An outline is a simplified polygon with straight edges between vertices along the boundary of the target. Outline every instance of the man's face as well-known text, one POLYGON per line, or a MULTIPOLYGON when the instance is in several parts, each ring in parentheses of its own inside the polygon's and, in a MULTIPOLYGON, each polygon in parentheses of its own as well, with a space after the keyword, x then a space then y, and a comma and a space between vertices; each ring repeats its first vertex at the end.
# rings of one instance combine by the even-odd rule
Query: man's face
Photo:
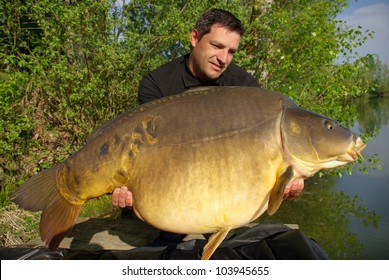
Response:
POLYGON ((197 30, 195 29, 191 32, 190 39, 192 47, 188 66, 195 76, 200 79, 210 80, 217 79, 227 68, 232 60, 235 53, 238 49, 240 41, 240 34, 236 32, 232 32, 225 28, 217 25, 211 26, 211 31, 200 38, 197 30))

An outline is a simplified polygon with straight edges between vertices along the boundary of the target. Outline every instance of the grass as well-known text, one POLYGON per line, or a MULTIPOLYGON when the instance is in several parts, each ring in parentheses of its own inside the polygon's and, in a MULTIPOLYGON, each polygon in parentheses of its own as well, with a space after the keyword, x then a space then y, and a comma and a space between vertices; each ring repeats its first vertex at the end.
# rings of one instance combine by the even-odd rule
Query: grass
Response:
MULTIPOLYGON (((13 204, 0 208, 0 246, 9 247, 23 244, 39 236, 39 228, 40 212, 34 213, 20 209, 17 205, 13 204)), ((99 199, 94 199, 87 202, 83 207, 80 214, 81 217, 96 217, 117 218, 120 214, 120 209, 111 205, 111 196, 105 196, 99 199)))
POLYGON ((25 243, 34 238, 39 237, 39 231, 38 227, 40 214, 26 211, 20 209, 15 205, 10 205, 1 209, 0 210, 0 245, 8 247, 17 245, 25 243))

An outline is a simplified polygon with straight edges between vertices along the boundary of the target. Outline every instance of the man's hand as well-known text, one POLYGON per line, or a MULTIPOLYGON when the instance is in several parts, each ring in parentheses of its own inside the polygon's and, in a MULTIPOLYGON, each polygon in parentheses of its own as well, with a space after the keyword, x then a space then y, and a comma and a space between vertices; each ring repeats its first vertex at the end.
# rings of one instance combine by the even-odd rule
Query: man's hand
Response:
POLYGON ((286 186, 284 192, 283 199, 288 199, 290 200, 295 198, 299 196, 301 193, 304 187, 304 180, 302 179, 295 179, 295 180, 286 186))
POLYGON ((132 207, 133 203, 132 194, 125 185, 120 188, 116 188, 112 194, 112 202, 113 206, 118 206, 122 208, 128 207, 132 207))

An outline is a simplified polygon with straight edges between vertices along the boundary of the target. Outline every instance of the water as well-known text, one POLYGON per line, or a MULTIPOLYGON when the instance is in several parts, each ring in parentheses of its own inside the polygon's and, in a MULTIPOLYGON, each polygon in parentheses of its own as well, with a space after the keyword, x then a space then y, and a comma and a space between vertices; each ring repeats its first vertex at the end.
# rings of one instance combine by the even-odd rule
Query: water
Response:
POLYGON ((367 259, 389 259, 389 160, 389 149, 388 145, 389 133, 389 96, 382 98, 371 98, 366 102, 362 102, 358 105, 362 113, 359 121, 353 129, 362 132, 371 132, 378 129, 378 134, 368 144, 363 153, 364 157, 368 158, 374 155, 378 157, 382 170, 369 169, 368 176, 358 172, 353 172, 353 176, 344 176, 341 180, 337 180, 336 186, 336 190, 343 191, 352 197, 357 196, 363 203, 369 211, 374 211, 381 216, 377 229, 371 226, 366 227, 356 219, 351 216, 349 229, 351 233, 355 234, 364 246, 362 253, 367 255, 367 259))

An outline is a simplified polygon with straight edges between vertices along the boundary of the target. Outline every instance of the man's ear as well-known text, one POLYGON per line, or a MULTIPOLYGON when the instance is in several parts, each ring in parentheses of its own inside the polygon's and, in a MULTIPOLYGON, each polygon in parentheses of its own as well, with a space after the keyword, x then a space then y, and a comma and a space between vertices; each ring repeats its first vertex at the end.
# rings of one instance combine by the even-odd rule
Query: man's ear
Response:
POLYGON ((193 29, 190 34, 190 43, 192 48, 195 47, 199 39, 199 33, 197 29, 193 29))

